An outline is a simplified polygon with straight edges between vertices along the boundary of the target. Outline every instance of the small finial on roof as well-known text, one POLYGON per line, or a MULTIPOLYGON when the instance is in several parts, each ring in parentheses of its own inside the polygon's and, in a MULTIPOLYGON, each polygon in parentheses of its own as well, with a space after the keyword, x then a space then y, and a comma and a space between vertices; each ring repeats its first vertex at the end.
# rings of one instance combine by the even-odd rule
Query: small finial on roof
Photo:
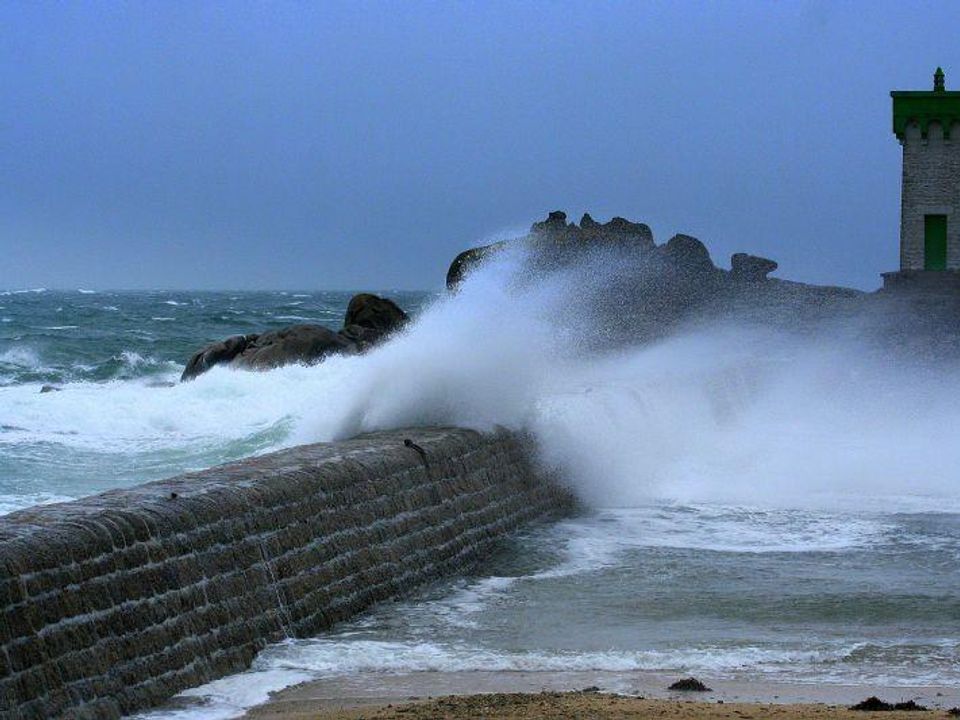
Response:
POLYGON ((937 68, 934 74, 934 91, 941 92, 945 91, 945 76, 943 71, 941 67, 937 67, 937 68))

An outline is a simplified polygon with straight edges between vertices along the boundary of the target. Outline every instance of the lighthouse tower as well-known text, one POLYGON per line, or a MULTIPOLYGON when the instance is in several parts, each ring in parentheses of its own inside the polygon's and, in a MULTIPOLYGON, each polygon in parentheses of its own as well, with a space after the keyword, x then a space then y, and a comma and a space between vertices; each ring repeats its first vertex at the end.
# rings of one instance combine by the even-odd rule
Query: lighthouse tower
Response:
POLYGON ((888 289, 913 287, 931 289, 960 289, 960 92, 946 90, 943 70, 937 67, 931 91, 893 91, 893 130, 902 147, 902 182, 900 238, 900 272, 884 273, 884 287, 888 289))

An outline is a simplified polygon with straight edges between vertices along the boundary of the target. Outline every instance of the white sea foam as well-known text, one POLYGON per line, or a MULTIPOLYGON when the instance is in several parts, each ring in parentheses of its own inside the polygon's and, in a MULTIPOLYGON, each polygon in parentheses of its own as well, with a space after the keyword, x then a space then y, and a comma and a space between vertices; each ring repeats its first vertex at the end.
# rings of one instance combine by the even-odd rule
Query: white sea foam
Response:
POLYGON ((73 497, 44 492, 35 492, 31 493, 9 494, 0 494, 0 515, 4 515, 19 510, 34 506, 54 503, 67 502, 74 499, 73 497))
MULTIPOLYGON (((303 382, 307 368, 291 367, 279 374, 237 372, 219 368, 190 383, 167 388, 147 387, 139 382, 72 383, 64 385, 62 392, 39 394, 39 385, 27 384, 0 388, 0 422, 26 429, 7 442, 42 442, 61 447, 112 453, 138 453, 165 450, 187 451, 199 447, 219 447, 263 431, 300 413, 312 402, 297 386, 303 382)), ((132 365, 151 361, 131 353, 124 356, 124 362, 132 365)), ((172 373, 159 379, 176 379, 172 373)))
POLYGON ((123 363, 131 368, 135 368, 145 366, 154 366, 161 363, 153 357, 145 357, 138 352, 125 350, 121 352, 119 358, 123 363))
MULTIPOLYGON (((905 684, 902 677, 888 676, 875 669, 855 669, 845 663, 867 644, 862 643, 825 645, 810 649, 774 649, 756 646, 727 647, 710 645, 673 650, 578 652, 505 652, 472 645, 451 645, 435 642, 406 642, 339 640, 288 641, 269 647, 259 655, 252 670, 187 691, 182 697, 203 698, 203 706, 180 710, 164 711, 137 716, 139 720, 223 720, 241 716, 246 709, 266 701, 269 693, 306 680, 366 675, 376 684, 378 675, 391 674, 490 672, 513 672, 636 673, 645 671, 708 674, 712 679, 756 678, 756 673, 764 673, 767 678, 783 682, 851 683, 896 686, 905 684), (816 676, 808 674, 811 664, 831 668, 816 676)), ((922 677, 930 685, 951 681, 933 670, 922 677)))
POLYGON ((10 365, 28 369, 38 369, 43 366, 38 354, 30 348, 19 346, 15 346, 0 353, 0 364, 10 365))
MULTIPOLYGON (((441 298, 395 339, 361 357, 333 357, 314 367, 291 366, 264 373, 243 373, 217 368, 190 384, 162 390, 135 383, 66 384, 63 392, 40 396, 36 386, 3 388, 1 422, 27 427, 39 442, 123 451, 225 446, 282 424, 292 430, 275 433, 271 447, 347 437, 366 430, 445 423, 489 430, 499 425, 532 431, 545 464, 558 467, 584 499, 598 507, 644 506, 654 499, 733 506, 883 507, 948 509, 960 505, 954 471, 960 464, 960 411, 952 400, 960 375, 951 366, 921 373, 867 355, 852 343, 820 338, 815 342, 745 328, 720 328, 682 334, 657 343, 601 355, 589 333, 602 323, 581 298, 587 285, 604 285, 602 265, 554 274, 537 283, 526 282, 524 256, 506 253, 470 276, 458 294, 441 298)), ((16 347, 0 353, 0 363, 38 370, 42 362, 30 348, 16 347)), ((122 361, 131 367, 151 360, 126 354, 122 361)), ((814 525, 809 534, 838 537, 814 525)))
POLYGON ((334 638, 291 641, 271 646, 258 656, 258 665, 264 669, 308 672, 317 677, 343 676, 358 673, 398 673, 488 671, 530 671, 537 672, 582 671, 623 672, 646 670, 651 671, 709 671, 715 676, 747 668, 772 668, 777 665, 843 660, 862 645, 801 650, 745 646, 732 647, 708 646, 666 650, 568 652, 513 652, 468 645, 451 645, 427 641, 399 642, 334 638))
POLYGON ((0 291, 0 296, 9 296, 33 293, 34 294, 39 294, 47 292, 46 288, 35 288, 33 289, 18 289, 14 290, 0 291))
POLYGON ((180 709, 146 712, 132 716, 132 720, 227 720, 242 716, 247 709, 265 703, 269 698, 270 693, 314 678, 313 673, 297 670, 284 670, 264 669, 230 676, 181 693, 180 697, 201 699, 199 704, 180 709))
POLYGON ((523 282, 524 258, 507 254, 472 275, 457 294, 438 301, 398 338, 360 358, 333 358, 306 373, 304 387, 322 401, 299 422, 293 440, 306 442, 348 436, 366 430, 426 424, 453 424, 488 430, 498 425, 533 431, 546 464, 561 468, 585 499, 598 506, 637 506, 655 497, 749 505, 862 506, 909 494, 916 507, 959 506, 955 470, 960 464, 960 410, 952 400, 953 389, 960 388, 960 374, 952 366, 924 373, 872 358, 855 343, 821 337, 805 340, 755 329, 726 327, 690 332, 653 344, 602 355, 581 344, 580 335, 601 321, 573 302, 585 283, 604 283, 596 268, 556 275, 536 284, 523 282))

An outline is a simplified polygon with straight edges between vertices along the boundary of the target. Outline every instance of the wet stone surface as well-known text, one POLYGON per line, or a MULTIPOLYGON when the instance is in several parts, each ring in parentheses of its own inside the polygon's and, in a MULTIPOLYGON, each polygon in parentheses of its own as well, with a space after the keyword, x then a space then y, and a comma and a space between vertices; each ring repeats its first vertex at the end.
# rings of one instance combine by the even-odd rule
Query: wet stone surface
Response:
POLYGON ((450 573, 466 570, 506 533, 524 524, 569 511, 573 501, 566 491, 533 473, 523 440, 506 433, 485 436, 461 429, 439 428, 374 433, 349 441, 299 447, 124 490, 116 490, 69 503, 34 508, 0 517, 0 718, 114 718, 157 703, 179 691, 243 669, 267 643, 287 637, 308 636, 379 602, 450 573))

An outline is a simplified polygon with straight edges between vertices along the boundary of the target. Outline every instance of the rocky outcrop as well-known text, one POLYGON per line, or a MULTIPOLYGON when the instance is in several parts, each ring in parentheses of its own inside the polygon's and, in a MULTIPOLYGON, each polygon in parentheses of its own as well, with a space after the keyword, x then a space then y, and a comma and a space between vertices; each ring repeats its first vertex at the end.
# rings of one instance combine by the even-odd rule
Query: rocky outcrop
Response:
POLYGON ((736 280, 751 281, 759 281, 767 279, 767 275, 777 269, 778 263, 769 259, 744 253, 734 253, 731 258, 731 277, 736 280))
POLYGON ((606 345, 662 337, 679 323, 731 319, 792 327, 825 319, 864 294, 850 289, 809 285, 767 277, 778 267, 775 261, 744 253, 733 255, 731 270, 716 267, 705 244, 687 234, 676 234, 665 243, 658 246, 649 227, 618 216, 603 224, 585 213, 578 224, 568 222, 565 212, 554 211, 544 220, 533 224, 527 236, 461 252, 450 266, 446 285, 453 291, 472 270, 509 248, 523 249, 524 277, 536 279, 583 262, 594 264, 579 287, 571 287, 571 302, 580 305, 569 313, 592 313, 599 327, 596 338, 579 338, 586 344, 597 342, 606 345), (600 283, 588 279, 599 274, 604 278, 600 283))
POLYGON ((704 244, 692 236, 677 234, 670 239, 661 249, 661 255, 676 269, 688 274, 713 274, 716 269, 710 257, 709 252, 704 244))
POLYGON ((505 246, 503 241, 489 245, 476 247, 463 251, 456 256, 449 267, 446 277, 446 284, 448 289, 452 290, 456 288, 468 272, 478 265, 486 258, 497 250, 505 246))
POLYGON ((238 356, 251 342, 257 340, 258 334, 232 336, 222 341, 211 343, 190 357, 181 376, 181 381, 189 380, 205 372, 216 365, 228 363, 238 356))
POLYGON ((581 258, 593 249, 602 248, 626 251, 655 265, 668 274, 715 274, 716 269, 704 244, 691 236, 680 234, 674 236, 663 246, 656 246, 650 226, 617 216, 604 224, 596 221, 585 212, 579 224, 567 223, 566 213, 554 210, 545 220, 533 224, 528 235, 514 240, 469 249, 456 256, 447 272, 447 285, 452 291, 471 270, 497 252, 513 243, 525 245, 533 251, 534 261, 540 270, 561 266, 581 258))
POLYGON ((403 327, 408 318, 404 311, 388 299, 365 293, 354 296, 348 305, 343 328, 337 331, 316 324, 298 324, 259 334, 238 335, 210 344, 197 352, 188 360, 180 381, 193 379, 216 365, 228 364, 235 368, 261 370, 297 363, 314 363, 332 355, 350 355, 366 351, 403 327))
POLYGON ((406 323, 408 318, 405 312, 391 300, 363 292, 352 298, 345 313, 344 328, 340 331, 340 335, 354 342, 361 351, 377 343, 385 336, 399 329, 406 323))
POLYGON ((560 210, 549 213, 546 220, 534 223, 528 235, 513 241, 505 241, 469 249, 458 254, 450 265, 446 279, 447 289, 454 290, 468 273, 482 262, 514 243, 524 243, 535 252, 538 271, 548 270, 575 260, 596 247, 621 248, 646 254, 655 250, 653 236, 649 226, 617 217, 606 223, 599 223, 588 214, 584 214, 579 224, 567 223, 566 214, 560 210))
POLYGON ((312 363, 334 354, 354 354, 359 351, 355 343, 339 333, 322 326, 309 324, 302 324, 289 326, 255 336, 231 362, 237 368, 263 370, 298 363, 312 363))

